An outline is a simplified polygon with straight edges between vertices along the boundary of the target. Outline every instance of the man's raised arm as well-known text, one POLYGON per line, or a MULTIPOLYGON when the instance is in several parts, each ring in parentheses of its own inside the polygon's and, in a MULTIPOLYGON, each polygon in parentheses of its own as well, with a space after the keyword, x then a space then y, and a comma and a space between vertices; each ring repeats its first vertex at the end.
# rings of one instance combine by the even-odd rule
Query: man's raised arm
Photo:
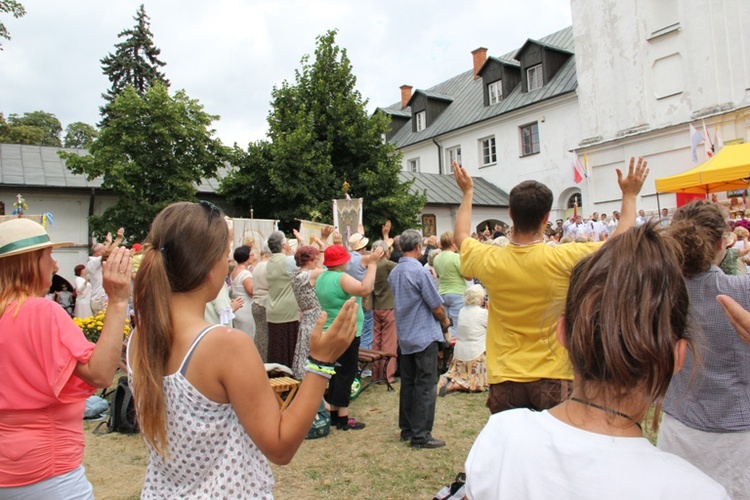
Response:
POLYGON ((460 252, 461 245, 464 240, 470 236, 474 183, 471 177, 455 160, 452 164, 454 169, 454 176, 459 187, 463 194, 461 205, 458 211, 454 229, 454 243, 460 252))
POLYGON ((612 236, 620 234, 635 226, 636 202, 637 195, 639 194, 649 172, 647 165, 647 161, 640 157, 636 161, 635 157, 631 157, 628 168, 627 176, 623 177, 622 171, 616 169, 618 183, 622 193, 622 207, 620 213, 620 219, 617 228, 612 236))

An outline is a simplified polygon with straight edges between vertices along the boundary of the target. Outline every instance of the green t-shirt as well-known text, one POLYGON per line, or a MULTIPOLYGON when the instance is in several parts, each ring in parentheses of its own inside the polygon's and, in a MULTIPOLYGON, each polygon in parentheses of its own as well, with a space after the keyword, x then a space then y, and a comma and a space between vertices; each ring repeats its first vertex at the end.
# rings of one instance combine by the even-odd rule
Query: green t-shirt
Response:
POLYGON ((434 269, 440 280, 439 285, 438 293, 442 295, 450 293, 464 295, 466 288, 466 281, 461 273, 461 258, 455 251, 444 250, 435 257, 433 265, 434 269))
MULTIPOLYGON (((344 291, 340 283, 343 273, 338 271, 325 271, 316 279, 315 290, 322 309, 328 314, 327 320, 323 330, 328 329, 340 311, 346 301, 353 296, 344 291)), ((361 336, 364 318, 364 314, 361 305, 361 297, 356 297, 357 304, 359 305, 357 316, 357 337, 361 336)))

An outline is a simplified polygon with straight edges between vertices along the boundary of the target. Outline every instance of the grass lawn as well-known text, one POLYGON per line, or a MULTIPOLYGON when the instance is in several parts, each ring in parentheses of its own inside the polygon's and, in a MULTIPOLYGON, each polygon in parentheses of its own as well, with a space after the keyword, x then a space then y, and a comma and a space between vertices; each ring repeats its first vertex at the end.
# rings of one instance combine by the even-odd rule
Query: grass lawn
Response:
MULTIPOLYGON (((385 386, 375 385, 365 391, 350 405, 350 414, 368 425, 361 431, 339 431, 332 429, 328 437, 304 442, 290 465, 272 467, 276 484, 273 493, 277 499, 324 498, 380 498, 385 499, 432 498, 439 489, 453 481, 457 473, 463 471, 463 465, 472 443, 490 415, 485 406, 486 393, 477 394, 455 393, 438 399, 433 435, 448 442, 445 448, 433 450, 414 449, 399 440, 398 415, 398 392, 387 392, 385 386)), ((102 436, 93 435, 91 431, 97 423, 85 422, 86 447, 84 461, 87 475, 94 487, 95 497, 100 500, 139 498, 147 461, 147 451, 140 437, 114 433, 102 436)))
MULTIPOLYGON (((328 437, 304 442, 291 463, 286 466, 272 466, 276 484, 273 493, 277 499, 328 499, 357 498, 400 499, 430 499, 443 486, 452 482, 458 472, 463 471, 464 462, 474 440, 488 419, 490 413, 485 406, 486 394, 453 393, 438 399, 433 435, 448 442, 445 448, 430 450, 413 449, 406 443, 401 443, 398 425, 398 392, 387 392, 385 386, 373 385, 351 403, 350 414, 368 425, 361 431, 339 431, 332 429, 328 437)), ((115 433, 99 436, 91 434, 96 422, 84 422, 86 445, 84 460, 87 475, 94 487, 95 497, 100 500, 139 498, 147 461, 147 451, 140 437, 115 433)), ((643 433, 654 443, 656 438, 650 428, 651 412, 643 433)))

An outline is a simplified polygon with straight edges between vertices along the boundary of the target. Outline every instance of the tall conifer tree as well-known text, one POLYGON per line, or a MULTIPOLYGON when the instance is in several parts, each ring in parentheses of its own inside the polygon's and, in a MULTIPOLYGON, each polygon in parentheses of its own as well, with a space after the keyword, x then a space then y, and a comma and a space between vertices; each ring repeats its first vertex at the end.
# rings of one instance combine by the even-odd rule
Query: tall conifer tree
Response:
POLYGON ((102 125, 106 123, 109 117, 111 103, 127 86, 132 86, 138 95, 143 96, 148 89, 159 81, 168 87, 170 82, 159 69, 167 64, 158 58, 162 50, 154 45, 153 34, 150 29, 150 19, 145 12, 144 5, 141 4, 134 19, 136 23, 133 28, 122 31, 117 37, 125 39, 116 45, 116 50, 114 54, 109 54, 101 60, 103 73, 107 76, 112 85, 110 89, 102 95, 106 102, 104 106, 100 107, 100 112, 103 118, 102 125))

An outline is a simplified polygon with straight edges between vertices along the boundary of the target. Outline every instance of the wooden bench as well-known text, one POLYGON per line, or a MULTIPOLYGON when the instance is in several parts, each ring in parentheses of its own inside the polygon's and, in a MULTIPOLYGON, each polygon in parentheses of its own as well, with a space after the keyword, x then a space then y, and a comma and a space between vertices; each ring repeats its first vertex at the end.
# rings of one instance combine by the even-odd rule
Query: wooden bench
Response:
POLYGON ((275 377, 269 379, 270 383, 280 407, 280 411, 284 411, 291 402, 295 395, 300 384, 300 382, 290 377, 275 377))
POLYGON ((383 372, 383 377, 378 379, 372 378, 370 382, 361 388, 359 392, 360 393, 373 384, 383 382, 387 385, 387 391, 393 391, 395 390, 387 379, 385 367, 390 360, 398 356, 394 353, 389 353, 368 349, 359 348, 358 357, 359 364, 358 371, 358 378, 362 381, 362 373, 366 370, 372 370, 374 362, 382 362, 384 366, 383 372))

